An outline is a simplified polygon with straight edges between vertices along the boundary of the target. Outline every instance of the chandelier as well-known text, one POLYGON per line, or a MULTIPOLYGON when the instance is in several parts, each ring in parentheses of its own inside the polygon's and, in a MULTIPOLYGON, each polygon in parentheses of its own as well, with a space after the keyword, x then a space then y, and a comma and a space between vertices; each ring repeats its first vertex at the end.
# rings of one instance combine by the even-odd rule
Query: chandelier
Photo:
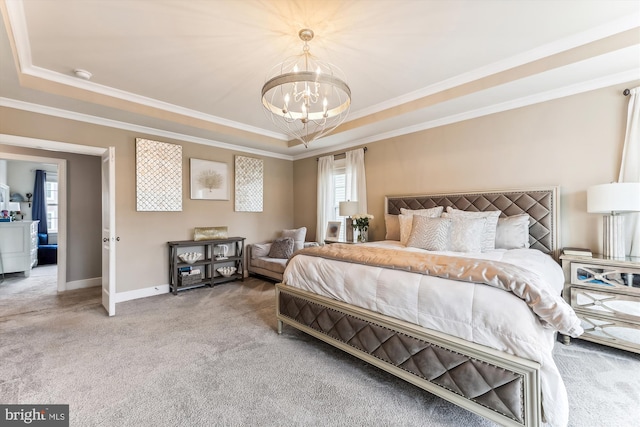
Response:
POLYGON ((289 136, 301 142, 307 147, 309 143, 328 134, 345 120, 350 107, 351 93, 349 86, 345 83, 341 71, 335 67, 310 55, 308 42, 314 38, 314 32, 309 29, 301 29, 298 36, 304 43, 302 54, 290 58, 275 67, 262 88, 262 103, 273 123, 289 136))

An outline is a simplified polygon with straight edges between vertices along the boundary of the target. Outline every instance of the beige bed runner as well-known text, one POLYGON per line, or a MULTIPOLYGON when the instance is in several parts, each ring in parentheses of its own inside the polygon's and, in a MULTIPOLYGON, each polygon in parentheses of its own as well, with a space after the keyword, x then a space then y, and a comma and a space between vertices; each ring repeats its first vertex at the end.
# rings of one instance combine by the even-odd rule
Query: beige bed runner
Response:
POLYGON ((571 307, 559 296, 548 292, 539 275, 515 265, 502 262, 435 254, 399 251, 392 249, 343 244, 332 244, 304 249, 296 252, 293 256, 304 255, 405 271, 453 280, 484 284, 511 292, 526 302, 545 327, 551 327, 563 334, 576 337, 583 333, 580 321, 571 307))

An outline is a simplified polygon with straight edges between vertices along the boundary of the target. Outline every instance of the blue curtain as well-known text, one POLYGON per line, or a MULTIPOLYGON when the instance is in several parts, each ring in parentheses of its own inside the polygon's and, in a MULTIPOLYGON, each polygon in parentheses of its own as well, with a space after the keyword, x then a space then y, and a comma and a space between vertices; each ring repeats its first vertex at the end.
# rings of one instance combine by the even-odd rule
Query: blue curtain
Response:
POLYGON ((42 170, 36 170, 35 181, 33 195, 34 199, 33 200, 32 216, 33 220, 39 220, 38 229, 38 234, 48 234, 47 225, 47 207, 45 191, 46 173, 42 170))

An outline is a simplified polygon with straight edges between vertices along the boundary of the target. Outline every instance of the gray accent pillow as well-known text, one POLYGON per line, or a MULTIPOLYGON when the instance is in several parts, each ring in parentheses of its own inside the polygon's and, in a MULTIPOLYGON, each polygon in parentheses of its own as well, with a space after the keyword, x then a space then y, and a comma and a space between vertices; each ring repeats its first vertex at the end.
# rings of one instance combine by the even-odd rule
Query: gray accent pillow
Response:
POLYGON ((302 227, 297 229, 285 229, 282 233, 282 237, 291 237, 294 241, 294 246, 293 250, 296 251, 304 248, 304 244, 306 237, 307 227, 302 227))
POLYGON ((483 232, 488 218, 470 218, 459 216, 451 216, 451 225, 449 233, 449 251, 462 252, 478 253, 482 252, 483 236, 483 232))
POLYGON ((451 220, 447 218, 435 218, 418 215, 413 215, 413 219, 411 233, 407 241, 406 246, 414 247, 432 251, 446 251, 448 247, 449 235, 451 220))
POLYGON ((292 255, 294 251, 294 242, 293 238, 289 237, 277 238, 271 245, 271 248, 269 252, 268 256, 272 258, 289 259, 292 255))
POLYGON ((482 252, 490 251, 495 249, 496 230, 498 219, 501 213, 500 211, 495 211, 475 212, 458 210, 449 206, 447 208, 447 215, 452 216, 459 216, 469 218, 487 218, 483 232, 482 252))
POLYGON ((400 210, 401 214, 406 215, 419 215, 431 217, 439 217, 443 213, 444 207, 442 206, 437 206, 432 208, 418 209, 417 210, 411 209, 401 208, 400 210))
POLYGON ((529 224, 530 218, 528 214, 521 214, 499 219, 497 225, 495 247, 497 249, 512 249, 529 248, 529 224))
POLYGON ((251 254, 252 258, 267 257, 270 251, 271 247, 271 243, 264 243, 262 244, 253 244, 251 250, 251 254))

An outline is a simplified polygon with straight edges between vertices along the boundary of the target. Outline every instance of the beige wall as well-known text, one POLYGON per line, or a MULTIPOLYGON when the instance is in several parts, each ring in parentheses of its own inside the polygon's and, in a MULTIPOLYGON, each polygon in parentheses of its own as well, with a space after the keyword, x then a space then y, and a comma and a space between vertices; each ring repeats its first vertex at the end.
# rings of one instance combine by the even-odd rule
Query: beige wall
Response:
MULTIPOLYGON (((583 246, 599 252, 601 245, 601 216, 586 213, 586 187, 616 180, 619 170, 626 119, 627 98, 622 95, 624 87, 635 87, 637 83, 612 87, 564 98, 369 144, 365 158, 369 212, 375 216, 369 233, 370 239, 379 240, 384 239, 384 196, 389 195, 523 188, 557 185, 561 187, 560 213, 561 233, 561 244, 565 246, 583 246)), ((316 183, 317 163, 314 157, 294 162, 295 222, 297 226, 304 225, 310 228, 309 232, 315 235, 316 183)))
MULTIPOLYGON (((247 242, 255 242, 274 238, 281 229, 293 227, 293 164, 289 161, 264 157, 264 211, 260 213, 234 212, 233 199, 233 183, 231 187, 232 198, 228 201, 189 200, 189 158, 195 158, 225 162, 229 164, 233 176, 234 154, 246 154, 212 147, 63 119, 6 108, 0 108, 0 133, 91 146, 103 147, 114 146, 116 151, 116 234, 121 238, 116 247, 117 272, 116 276, 118 292, 138 290, 168 283, 168 256, 167 241, 191 239, 194 226, 228 226, 230 235, 247 237, 247 242), (183 212, 137 212, 135 194, 135 137, 145 138, 183 145, 183 212)), ((84 253, 74 254, 68 253, 69 271, 74 271, 87 261, 84 253)), ((69 221, 69 239, 76 237, 73 221, 69 221)), ((70 190, 74 185, 70 176, 70 190)))

